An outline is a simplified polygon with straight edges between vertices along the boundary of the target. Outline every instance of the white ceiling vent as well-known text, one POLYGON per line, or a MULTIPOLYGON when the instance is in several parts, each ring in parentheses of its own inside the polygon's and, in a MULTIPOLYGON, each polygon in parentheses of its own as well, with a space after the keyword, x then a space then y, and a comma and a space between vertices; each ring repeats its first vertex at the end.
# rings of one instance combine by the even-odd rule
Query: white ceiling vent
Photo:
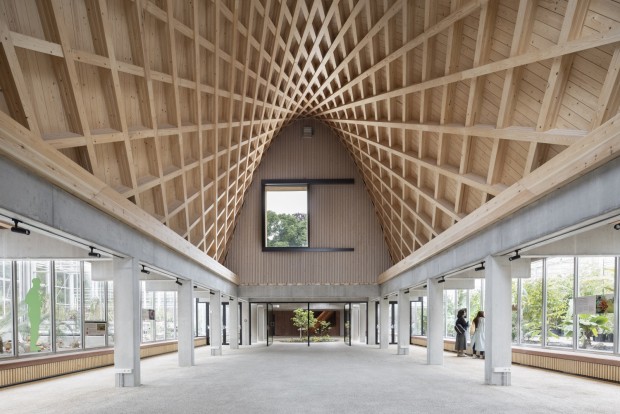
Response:
POLYGON ((303 126, 302 129, 302 138, 312 138, 314 134, 314 130, 312 126, 303 126))

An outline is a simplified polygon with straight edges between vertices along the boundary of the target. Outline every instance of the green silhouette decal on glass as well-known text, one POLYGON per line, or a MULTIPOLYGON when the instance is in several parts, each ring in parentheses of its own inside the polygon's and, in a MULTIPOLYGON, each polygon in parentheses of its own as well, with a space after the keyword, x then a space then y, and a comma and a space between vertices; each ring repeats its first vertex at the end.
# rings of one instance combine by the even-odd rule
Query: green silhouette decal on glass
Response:
POLYGON ((28 314, 30 325, 30 351, 35 352, 39 351, 37 344, 39 336, 39 329, 41 321, 42 296, 41 287, 41 283, 40 279, 36 278, 32 280, 32 286, 26 295, 25 302, 28 306, 28 314))

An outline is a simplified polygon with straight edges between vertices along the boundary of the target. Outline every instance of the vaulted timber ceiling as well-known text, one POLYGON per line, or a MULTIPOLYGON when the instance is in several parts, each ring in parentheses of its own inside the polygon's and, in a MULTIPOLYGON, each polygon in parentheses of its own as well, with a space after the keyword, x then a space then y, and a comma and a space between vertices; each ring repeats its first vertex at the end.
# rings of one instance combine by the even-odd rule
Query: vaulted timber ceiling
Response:
POLYGON ((222 261, 247 189, 266 149, 284 126, 298 118, 315 117, 331 126, 357 163, 373 201, 393 260, 399 261, 614 116, 619 109, 620 35, 620 2, 608 0, 469 0, 340 0, 326 1, 230 0, 58 0, 46 1, 6 0, 1 2, 0 110, 216 260, 222 261))

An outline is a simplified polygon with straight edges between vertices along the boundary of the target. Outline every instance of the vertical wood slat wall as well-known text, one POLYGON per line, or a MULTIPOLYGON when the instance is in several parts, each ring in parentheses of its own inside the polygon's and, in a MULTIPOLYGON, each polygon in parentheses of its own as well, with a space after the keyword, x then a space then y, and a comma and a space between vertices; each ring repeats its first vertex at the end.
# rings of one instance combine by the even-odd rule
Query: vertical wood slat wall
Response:
POLYGON ((336 135, 326 126, 314 120, 300 120, 283 130, 270 147, 252 183, 241 211, 224 265, 239 275, 241 285, 369 284, 375 284, 377 275, 390 266, 390 259, 377 217, 359 172, 336 135), (355 185, 311 186, 309 196, 310 247, 353 247, 355 252, 262 252, 261 235, 261 179, 288 179, 317 178, 355 178, 355 185), (306 125, 314 127, 314 138, 301 138, 301 128, 306 125))
MULTIPOLYGON (((8 368, 3 368, 0 362, 0 388, 27 382, 98 368, 109 366, 114 364, 114 354, 112 349, 108 349, 104 351, 95 351, 96 355, 90 355, 87 350, 84 354, 77 353, 67 357, 59 356, 56 361, 52 355, 51 358, 45 358, 39 363, 27 360, 29 359, 4 361, 8 365, 12 365, 8 368)), ((169 353, 176 352, 179 344, 175 341, 174 342, 156 343, 143 345, 140 350, 141 359, 169 353)), ((206 338, 195 338, 194 343, 195 347, 206 346, 206 338)))

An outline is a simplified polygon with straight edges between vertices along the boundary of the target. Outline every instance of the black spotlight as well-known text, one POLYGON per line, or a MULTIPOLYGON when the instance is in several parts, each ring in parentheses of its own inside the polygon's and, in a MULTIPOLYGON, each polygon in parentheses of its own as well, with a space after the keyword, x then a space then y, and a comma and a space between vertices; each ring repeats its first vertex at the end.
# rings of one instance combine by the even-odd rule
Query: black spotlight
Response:
POLYGON ((509 261, 511 261, 516 260, 521 258, 520 253, 519 255, 519 251, 518 249, 516 250, 514 255, 509 257, 509 261))
POLYGON ((445 283, 445 278, 443 275, 438 281, 437 283, 445 283))
POLYGON ((141 272, 146 274, 150 274, 150 271, 145 268, 145 265, 142 265, 142 267, 141 272))
POLYGON ((406 294, 409 294, 410 293, 409 289, 406 290, 402 293, 406 294))
POLYGON ((12 219, 14 223, 14 226, 11 227, 11 231, 15 233, 26 235, 30 235, 30 230, 22 227, 19 227, 19 223, 21 223, 22 222, 16 219, 12 219))
POLYGON ((613 227, 616 230, 620 230, 620 222, 616 223, 615 223, 613 227))
POLYGON ((175 283, 180 286, 184 285, 182 283, 182 282, 179 281, 179 277, 178 279, 177 277, 175 283))
POLYGON ((89 245, 90 249, 90 253, 89 251, 88 256, 98 258, 102 257, 101 256, 101 254, 96 252, 94 252, 94 247, 90 246, 89 245))
POLYGON ((485 261, 482 261, 478 267, 474 268, 475 271, 480 271, 485 270, 485 265, 484 267, 485 261))

